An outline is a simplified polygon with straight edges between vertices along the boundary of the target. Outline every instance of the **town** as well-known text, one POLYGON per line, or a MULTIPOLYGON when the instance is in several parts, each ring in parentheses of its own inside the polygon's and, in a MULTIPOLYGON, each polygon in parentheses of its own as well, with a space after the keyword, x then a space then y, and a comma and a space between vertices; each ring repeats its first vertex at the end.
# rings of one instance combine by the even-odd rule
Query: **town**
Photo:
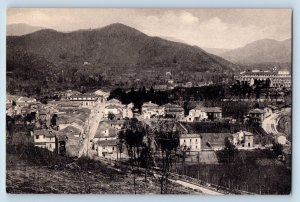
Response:
MULTIPOLYGON (((268 158, 270 152, 274 154, 274 158, 286 165, 290 163, 291 153, 291 133, 290 124, 291 108, 290 101, 283 94, 271 97, 273 92, 283 92, 283 87, 287 93, 291 88, 291 76, 288 71, 282 71, 274 68, 270 71, 255 70, 248 72, 242 72, 234 78, 237 80, 222 86, 229 85, 230 96, 226 97, 222 96, 218 100, 214 97, 203 99, 199 92, 204 89, 212 89, 211 94, 219 85, 209 82, 203 86, 194 86, 190 83, 184 86, 178 87, 174 81, 166 80, 167 89, 160 90, 148 89, 133 89, 126 91, 116 89, 109 92, 102 90, 84 93, 74 90, 69 90, 58 92, 58 99, 42 103, 34 97, 26 97, 8 94, 6 101, 7 137, 8 143, 13 145, 21 142, 51 151, 57 155, 77 158, 86 157, 97 161, 112 162, 131 162, 147 169, 161 167, 160 162, 172 157, 175 164, 169 164, 167 170, 175 174, 186 175, 206 182, 206 186, 213 184, 222 187, 223 191, 231 185, 221 181, 219 176, 202 176, 200 172, 187 172, 197 166, 202 165, 211 172, 223 163, 230 160, 225 155, 238 152, 247 155, 255 152, 262 156, 260 160, 268 158), (258 87, 265 91, 257 98, 258 87), (148 156, 146 160, 141 160, 144 155, 148 156), (174 145, 170 148, 163 145, 174 145), (233 112, 227 108, 234 108, 233 112), (194 87, 197 91, 193 92, 194 87)), ((270 183, 268 187, 263 190, 247 181, 248 184, 239 185, 239 192, 260 193, 268 194, 274 185, 270 183)), ((166 72, 166 78, 170 78, 173 74, 166 72)), ((224 171, 224 175, 229 174, 224 171)))

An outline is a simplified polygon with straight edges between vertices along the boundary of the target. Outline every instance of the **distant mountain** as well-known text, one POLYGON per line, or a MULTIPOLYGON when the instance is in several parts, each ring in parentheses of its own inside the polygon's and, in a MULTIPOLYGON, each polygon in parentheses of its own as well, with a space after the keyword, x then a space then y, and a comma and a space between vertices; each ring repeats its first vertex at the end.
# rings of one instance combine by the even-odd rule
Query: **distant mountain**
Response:
POLYGON ((224 53, 229 51, 232 49, 226 49, 214 48, 210 48, 202 47, 202 49, 209 53, 219 56, 220 56, 224 53))
POLYGON ((42 27, 32 26, 27 24, 21 23, 17 23, 19 24, 10 24, 6 26, 7 31, 6 34, 8 36, 19 36, 29 34, 46 28, 42 27))
POLYGON ((98 29, 82 30, 66 33, 58 32, 54 30, 41 30, 28 35, 7 37, 7 71, 18 72, 18 75, 33 71, 38 73, 31 74, 30 78, 35 74, 38 79, 43 75, 45 76, 56 74, 63 71, 68 76, 75 72, 90 75, 105 72, 106 75, 117 76, 121 77, 126 74, 139 74, 149 78, 151 72, 160 76, 162 72, 169 71, 173 69, 175 73, 183 72, 190 76, 194 76, 195 72, 204 72, 223 74, 235 71, 239 67, 220 57, 210 54, 199 48, 181 43, 173 42, 157 37, 151 37, 135 29, 122 24, 116 23, 98 29))
POLYGON ((268 63, 291 63, 291 56, 292 52, 291 47, 291 38, 283 41, 278 41, 271 39, 262 39, 248 44, 243 47, 228 51, 219 55, 220 56, 232 62, 242 64, 268 63))

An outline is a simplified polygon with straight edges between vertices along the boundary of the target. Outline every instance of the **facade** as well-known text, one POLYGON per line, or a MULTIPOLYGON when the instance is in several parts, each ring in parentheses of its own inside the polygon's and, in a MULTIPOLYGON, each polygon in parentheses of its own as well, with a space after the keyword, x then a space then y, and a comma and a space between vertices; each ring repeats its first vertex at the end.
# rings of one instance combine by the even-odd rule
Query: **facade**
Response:
POLYGON ((255 109, 251 109, 248 113, 248 117, 253 121, 257 123, 261 124, 265 117, 265 113, 264 110, 257 108, 255 109))
POLYGON ((102 140, 97 142, 97 155, 101 157, 110 158, 115 158, 115 157, 117 153, 117 142, 119 142, 115 139, 110 139, 112 140, 102 140))
POLYGON ((79 102, 82 107, 89 107, 94 106, 98 99, 96 95, 90 94, 74 94, 76 95, 71 95, 69 98, 70 101, 79 102))
POLYGON ((201 138, 200 134, 182 134, 180 138, 180 147, 189 151, 201 151, 201 138))
POLYGON ((213 121, 222 118, 222 109, 219 107, 205 107, 197 106, 197 107, 189 111, 189 115, 187 117, 187 122, 193 122, 205 120, 209 120, 213 121))
POLYGON ((254 146, 254 135, 252 133, 245 131, 240 131, 232 135, 232 139, 231 140, 232 144, 233 144, 238 148, 253 148, 254 146))
POLYGON ((32 135, 33 135, 34 139, 34 146, 47 149, 53 152, 55 150, 56 146, 56 136, 54 132, 55 131, 44 129, 40 129, 42 130, 35 130, 32 135))
POLYGON ((292 83, 291 80, 291 75, 289 71, 287 70, 278 70, 277 72, 276 68, 271 71, 266 71, 254 70, 250 72, 241 72, 239 76, 236 77, 236 79, 242 82, 246 82, 251 85, 253 85, 256 79, 257 80, 261 81, 265 81, 269 80, 270 82, 270 87, 276 87, 278 88, 283 87, 290 88, 292 83))
POLYGON ((165 116, 171 116, 169 117, 179 118, 184 117, 184 110, 181 106, 173 104, 168 103, 168 104, 163 105, 162 107, 164 108, 165 112, 165 116))

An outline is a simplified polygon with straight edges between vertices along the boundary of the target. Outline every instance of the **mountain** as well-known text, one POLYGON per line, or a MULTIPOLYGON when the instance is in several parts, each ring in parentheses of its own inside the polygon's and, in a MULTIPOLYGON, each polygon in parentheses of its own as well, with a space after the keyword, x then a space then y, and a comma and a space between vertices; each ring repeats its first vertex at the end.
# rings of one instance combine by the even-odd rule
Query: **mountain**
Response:
POLYGON ((124 75, 135 76, 132 78, 146 79, 157 78, 154 76, 160 76, 167 71, 173 71, 179 78, 183 77, 178 73, 183 72, 187 78, 192 76, 197 72, 207 73, 224 74, 234 71, 239 67, 219 57, 208 53, 200 48, 180 43, 170 41, 157 37, 151 37, 135 29, 122 24, 116 23, 97 29, 82 30, 66 33, 59 32, 47 29, 38 31, 27 35, 19 36, 7 36, 7 71, 12 72, 18 72, 17 76, 32 73, 25 78, 32 78, 41 79, 41 76, 54 77, 60 74, 77 78, 84 74, 88 76, 100 74, 110 78, 113 81, 119 78, 124 80, 124 75))
POLYGON ((224 53, 220 54, 221 57, 235 63, 244 64, 267 63, 291 63, 291 38, 283 41, 278 41, 271 39, 262 39, 248 44, 243 47, 228 51, 224 53))
POLYGON ((6 31, 7 29, 6 35, 9 36, 19 36, 29 34, 46 28, 42 27, 32 26, 27 24, 21 23, 17 23, 19 24, 10 24, 6 26, 6 31))
POLYGON ((210 48, 202 47, 202 49, 209 53, 219 56, 223 55, 222 54, 227 52, 231 50, 232 49, 228 49, 214 48, 210 48))

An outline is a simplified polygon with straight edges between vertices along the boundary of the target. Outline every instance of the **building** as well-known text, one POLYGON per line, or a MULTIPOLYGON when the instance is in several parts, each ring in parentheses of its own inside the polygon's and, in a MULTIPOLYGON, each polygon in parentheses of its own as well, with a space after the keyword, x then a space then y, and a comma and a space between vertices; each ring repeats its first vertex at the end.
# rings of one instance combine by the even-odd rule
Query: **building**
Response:
POLYGON ((97 155, 101 157, 110 158, 116 158, 117 154, 117 145, 118 141, 117 139, 113 139, 111 140, 102 140, 97 142, 97 155))
POLYGON ((263 121, 265 117, 265 111, 261 109, 257 108, 253 109, 251 109, 248 113, 247 118, 248 118, 252 121, 256 123, 257 123, 261 124, 263 121))
POLYGON ((75 102, 79 102, 82 107, 90 107, 95 105, 98 99, 96 95, 92 94, 74 94, 69 97, 69 100, 75 102))
POLYGON ((248 71, 241 72, 240 75, 239 75, 234 78, 238 80, 241 82, 247 82, 249 85, 253 85, 257 79, 258 82, 259 81, 268 81, 271 88, 272 87, 279 88, 283 87, 290 88, 292 83, 291 82, 291 75, 289 70, 277 70, 277 68, 275 68, 271 71, 262 71, 258 70, 248 71))
POLYGON ((36 99, 34 98, 25 97, 21 97, 17 99, 16 102, 17 105, 24 107, 24 106, 27 107, 31 104, 36 103, 36 99))
POLYGON ((158 105, 154 103, 153 104, 150 100, 150 102, 145 102, 142 106, 142 115, 144 119, 148 119, 155 118, 162 116, 166 115, 165 114, 165 111, 163 107, 161 107, 158 105))
POLYGON ((35 130, 32 134, 34 138, 34 146, 47 149, 53 152, 55 150, 56 146, 56 136, 54 132, 54 131, 46 129, 42 129, 40 130, 35 130))
POLYGON ((233 144, 238 148, 253 148, 254 146, 254 135, 252 133, 245 131, 240 131, 234 134, 233 134, 231 139, 232 143, 233 144))
POLYGON ((93 93, 98 97, 98 102, 103 103, 107 102, 108 98, 110 94, 111 93, 106 92, 102 90, 98 90, 93 93))
POLYGON ((180 147, 186 150, 187 151, 201 151, 201 138, 200 134, 182 134, 180 138, 180 147))
POLYGON ((121 105, 110 104, 110 105, 105 106, 104 113, 104 115, 103 113, 104 118, 115 119, 121 119, 123 115, 123 106, 121 105), (113 118, 108 116, 113 115, 113 118))
POLYGON ((165 116, 167 116, 175 118, 179 118, 184 117, 184 110, 181 106, 173 104, 168 103, 168 104, 163 105, 162 107, 164 108, 165 112, 165 116))
POLYGON ((222 118, 222 109, 219 107, 205 107, 197 106, 197 107, 189 111, 189 115, 187 117, 187 122, 193 122, 205 120, 209 120, 213 121, 222 118))

